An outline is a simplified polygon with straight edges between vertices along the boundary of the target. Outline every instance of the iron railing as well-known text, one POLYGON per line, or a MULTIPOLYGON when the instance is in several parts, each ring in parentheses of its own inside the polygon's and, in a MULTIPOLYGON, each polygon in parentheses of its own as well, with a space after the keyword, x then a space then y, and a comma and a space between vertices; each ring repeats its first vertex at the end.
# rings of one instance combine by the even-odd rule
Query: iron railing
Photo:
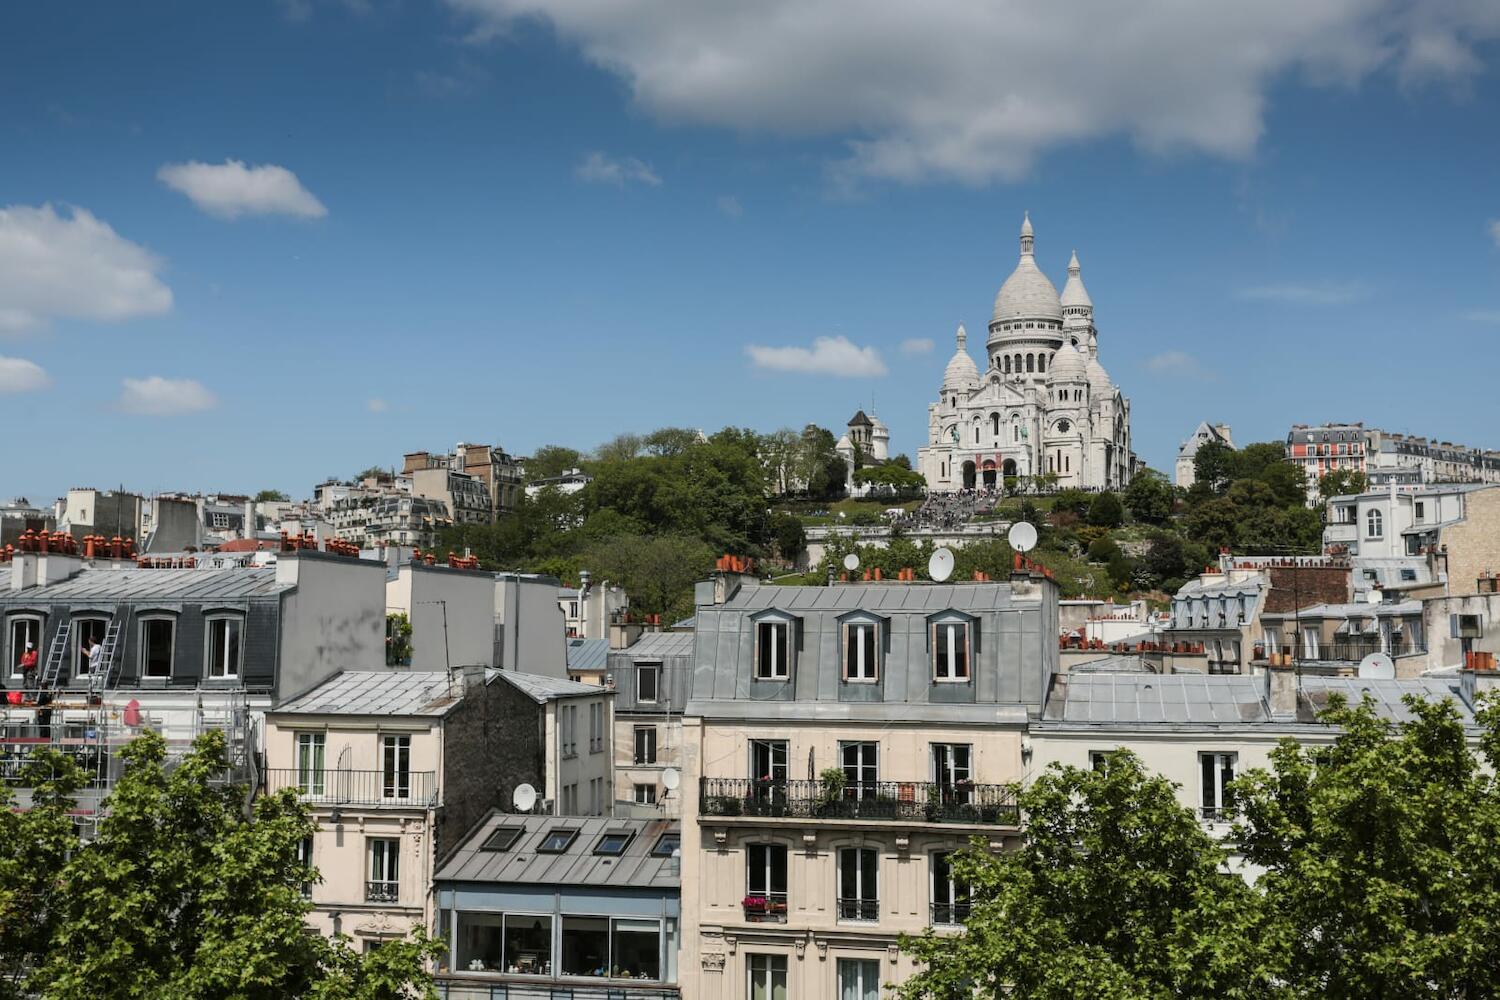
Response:
POLYGON ((854 897, 840 897, 837 901, 837 909, 838 919, 842 920, 865 921, 871 922, 879 920, 879 904, 877 899, 854 897))
POLYGON ((774 780, 702 778, 700 782, 700 814, 704 817, 770 817, 848 819, 1006 826, 1019 825, 1019 811, 1014 786, 953 782, 863 782, 850 788, 836 789, 816 780, 774 780))
POLYGON ((931 913, 931 924, 936 925, 956 926, 964 924, 969 919, 971 904, 965 900, 947 903, 930 903, 931 913))
POLYGON ((753 892, 746 896, 742 902, 745 917, 748 922, 786 923, 789 906, 788 893, 784 892, 753 892))
POLYGON ((365 886, 365 901, 376 903, 396 903, 399 899, 399 883, 392 881, 366 881, 365 886))
POLYGON ((501 981, 490 975, 467 978, 452 973, 438 975, 435 984, 440 1000, 679 1000, 681 994, 678 988, 670 985, 642 984, 620 982, 600 985, 576 983, 568 980, 529 981, 508 979, 501 981))
POLYGON ((294 789, 303 801, 313 805, 336 806, 350 805, 401 808, 426 807, 436 805, 435 773, 430 771, 402 771, 272 768, 265 771, 265 789, 268 793, 287 788, 294 789))

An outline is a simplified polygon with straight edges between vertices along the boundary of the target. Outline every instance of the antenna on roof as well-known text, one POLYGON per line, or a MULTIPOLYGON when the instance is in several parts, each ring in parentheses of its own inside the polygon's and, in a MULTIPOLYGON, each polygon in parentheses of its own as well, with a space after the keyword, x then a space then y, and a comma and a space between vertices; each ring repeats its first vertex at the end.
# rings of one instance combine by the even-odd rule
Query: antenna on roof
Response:
POLYGON ((537 802, 537 793, 533 786, 528 783, 522 783, 514 789, 512 799, 513 805, 517 812, 525 813, 530 812, 537 802))
POLYGON ((930 579, 935 582, 945 582, 951 575, 955 566, 954 553, 948 547, 940 547, 934 551, 929 561, 928 571, 930 579))

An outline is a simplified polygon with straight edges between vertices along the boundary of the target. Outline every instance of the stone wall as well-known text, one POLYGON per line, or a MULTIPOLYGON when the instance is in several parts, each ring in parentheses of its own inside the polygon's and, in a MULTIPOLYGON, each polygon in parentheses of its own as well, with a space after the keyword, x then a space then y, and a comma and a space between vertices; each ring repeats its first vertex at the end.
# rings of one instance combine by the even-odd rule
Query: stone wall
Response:
POLYGON ((458 707, 444 720, 443 805, 438 812, 434 851, 440 865, 447 852, 461 843, 464 834, 492 808, 511 809, 514 788, 527 782, 543 794, 544 745, 542 739, 543 707, 506 682, 497 678, 471 687, 458 707))

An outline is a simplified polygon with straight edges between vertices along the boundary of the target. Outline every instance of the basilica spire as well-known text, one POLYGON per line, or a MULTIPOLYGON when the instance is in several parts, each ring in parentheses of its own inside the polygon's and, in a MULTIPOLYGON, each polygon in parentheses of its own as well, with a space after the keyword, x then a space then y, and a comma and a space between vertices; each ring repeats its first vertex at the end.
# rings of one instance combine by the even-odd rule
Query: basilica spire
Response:
POLYGON ((1023 214, 1023 222, 1020 233, 1020 240, 1021 252, 1023 256, 1032 256, 1034 251, 1034 238, 1032 225, 1029 219, 1029 210, 1023 214))

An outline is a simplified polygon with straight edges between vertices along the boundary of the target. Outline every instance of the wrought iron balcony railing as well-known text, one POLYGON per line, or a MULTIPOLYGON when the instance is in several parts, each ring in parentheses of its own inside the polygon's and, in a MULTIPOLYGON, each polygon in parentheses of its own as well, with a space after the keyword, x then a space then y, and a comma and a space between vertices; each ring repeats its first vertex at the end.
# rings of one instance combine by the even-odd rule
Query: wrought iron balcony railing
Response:
POLYGON ((956 782, 864 782, 840 790, 817 780, 774 780, 702 778, 700 782, 700 816, 705 817, 772 817, 846 819, 1007 826, 1019 825, 1019 811, 1013 786, 956 782))
POLYGON ((265 771, 265 791, 275 792, 285 788, 295 789, 302 800, 312 805, 333 806, 368 806, 398 808, 424 808, 436 804, 435 773, 427 771, 341 770, 306 768, 270 768, 265 771))
POLYGON ((842 920, 875 922, 879 919, 879 904, 877 899, 840 897, 837 901, 838 919, 842 920))
POLYGON ((963 925, 967 920, 970 913, 970 903, 965 901, 959 901, 948 903, 931 903, 931 921, 932 925, 949 926, 963 925))
POLYGON ((396 903, 399 899, 399 883, 392 881, 366 881, 365 886, 365 901, 376 903, 396 903))

